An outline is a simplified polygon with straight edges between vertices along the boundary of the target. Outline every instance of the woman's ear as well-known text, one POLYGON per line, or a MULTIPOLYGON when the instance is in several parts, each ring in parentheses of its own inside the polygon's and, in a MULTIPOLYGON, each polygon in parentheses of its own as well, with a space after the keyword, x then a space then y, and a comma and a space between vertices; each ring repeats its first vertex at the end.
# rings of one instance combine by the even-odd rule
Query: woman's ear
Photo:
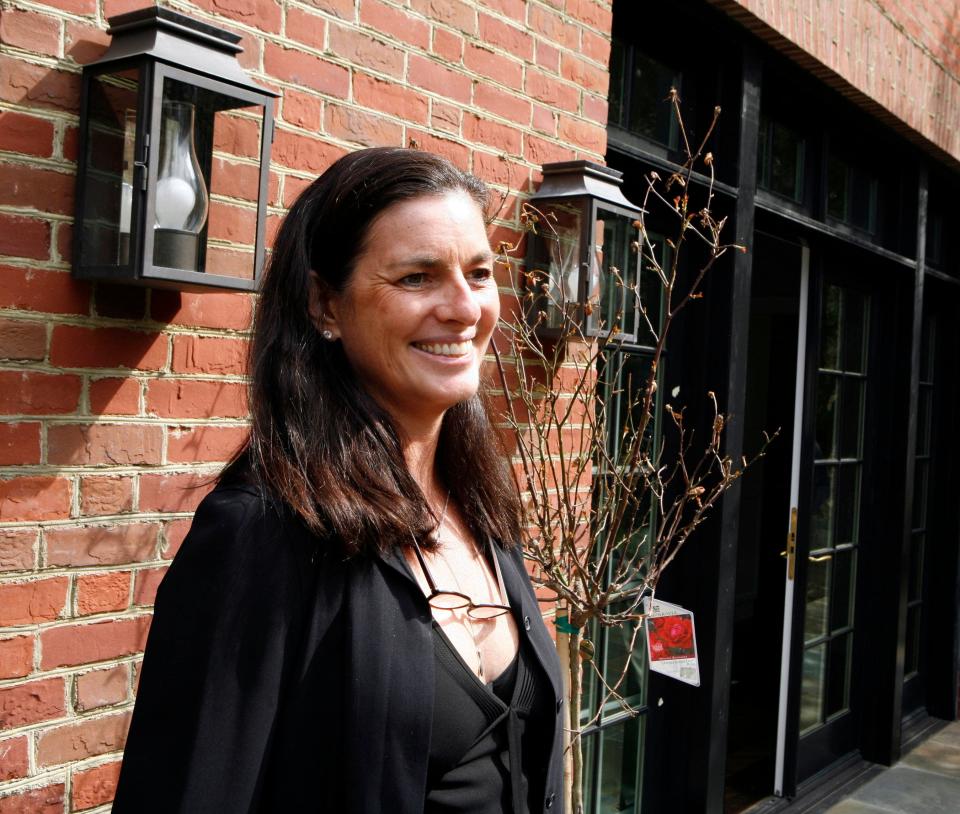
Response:
POLYGON ((328 286, 323 282, 315 271, 311 270, 309 274, 308 312, 312 322, 325 339, 332 340, 339 338, 339 334, 336 323, 335 310, 331 293, 328 286))

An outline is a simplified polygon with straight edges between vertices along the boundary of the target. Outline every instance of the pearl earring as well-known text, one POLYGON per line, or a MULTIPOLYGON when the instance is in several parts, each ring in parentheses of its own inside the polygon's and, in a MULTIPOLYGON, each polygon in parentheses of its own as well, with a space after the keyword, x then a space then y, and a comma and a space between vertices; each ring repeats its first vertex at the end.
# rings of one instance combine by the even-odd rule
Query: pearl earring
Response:
POLYGON ((325 329, 321 334, 324 339, 328 341, 333 341, 333 334, 331 330, 325 329))

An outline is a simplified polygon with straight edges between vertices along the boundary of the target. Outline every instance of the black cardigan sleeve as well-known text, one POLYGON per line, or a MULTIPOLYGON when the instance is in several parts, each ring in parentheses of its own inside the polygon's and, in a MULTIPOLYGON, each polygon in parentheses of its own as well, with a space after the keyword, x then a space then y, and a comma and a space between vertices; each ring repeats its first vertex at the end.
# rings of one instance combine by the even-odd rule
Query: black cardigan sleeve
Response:
POLYGON ((142 674, 113 809, 114 814, 225 812, 236 814, 256 810, 286 676, 295 662, 302 637, 303 608, 313 557, 306 547, 304 534, 291 533, 291 523, 282 521, 275 510, 246 488, 219 488, 206 497, 195 515, 193 525, 159 589, 142 668, 142 674))

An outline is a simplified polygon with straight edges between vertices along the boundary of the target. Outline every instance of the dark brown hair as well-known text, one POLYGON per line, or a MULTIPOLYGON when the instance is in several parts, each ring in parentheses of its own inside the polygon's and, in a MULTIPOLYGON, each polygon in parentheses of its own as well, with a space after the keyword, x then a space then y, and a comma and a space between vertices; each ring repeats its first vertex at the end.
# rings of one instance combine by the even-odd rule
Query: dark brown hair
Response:
MULTIPOLYGON (((422 540, 436 523, 423 494, 406 467, 399 432, 388 414, 362 389, 338 343, 323 341, 308 311, 311 269, 329 290, 340 293, 347 284, 375 218, 395 203, 462 189, 484 209, 488 201, 485 184, 436 155, 404 148, 373 148, 343 156, 299 195, 279 230, 270 266, 261 290, 250 357, 252 423, 248 442, 226 474, 242 469, 270 496, 289 506, 314 531, 330 539, 348 555, 410 544, 411 532, 422 540)), ((509 546, 519 537, 520 503, 503 454, 479 396, 450 407, 443 419, 437 454, 438 475, 478 540, 487 534, 509 546)))

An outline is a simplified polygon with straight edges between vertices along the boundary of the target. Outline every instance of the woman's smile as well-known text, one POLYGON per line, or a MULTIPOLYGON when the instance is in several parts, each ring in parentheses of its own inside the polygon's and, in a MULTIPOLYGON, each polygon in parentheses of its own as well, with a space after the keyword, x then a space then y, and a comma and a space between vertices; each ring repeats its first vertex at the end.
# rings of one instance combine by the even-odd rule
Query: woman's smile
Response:
POLYGON ((464 357, 471 353, 473 349, 472 341, 467 340, 460 342, 428 343, 416 342, 412 344, 414 348, 432 355, 445 357, 460 358, 464 357))

